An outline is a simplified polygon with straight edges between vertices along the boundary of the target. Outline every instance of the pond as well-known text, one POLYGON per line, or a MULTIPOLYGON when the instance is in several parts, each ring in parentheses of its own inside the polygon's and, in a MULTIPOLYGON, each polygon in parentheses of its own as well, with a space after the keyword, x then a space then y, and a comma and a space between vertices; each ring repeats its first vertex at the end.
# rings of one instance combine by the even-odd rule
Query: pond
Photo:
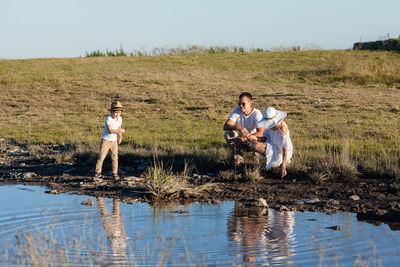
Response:
POLYGON ((3 252, 0 257, 0 265, 64 264, 107 265, 169 265, 173 266, 202 265, 227 266, 236 265, 298 265, 302 266, 315 265, 394 265, 400 261, 400 231, 391 230, 387 224, 374 224, 358 221, 355 214, 347 213, 328 214, 312 212, 279 212, 271 209, 246 207, 245 203, 236 201, 224 202, 218 205, 208 205, 197 203, 189 205, 172 205, 161 207, 153 207, 145 203, 124 203, 116 199, 99 198, 70 194, 51 195, 45 193, 46 188, 20 185, 0 185, 0 248, 3 252))

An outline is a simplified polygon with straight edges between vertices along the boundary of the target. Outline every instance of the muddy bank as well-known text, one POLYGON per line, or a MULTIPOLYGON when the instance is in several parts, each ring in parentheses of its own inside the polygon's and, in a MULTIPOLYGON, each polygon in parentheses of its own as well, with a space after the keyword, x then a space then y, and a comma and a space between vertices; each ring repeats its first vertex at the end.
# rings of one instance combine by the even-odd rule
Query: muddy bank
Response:
MULTIPOLYGON (((245 181, 238 179, 221 179, 215 170, 205 173, 192 173, 187 180, 189 188, 174 193, 165 197, 169 201, 190 202, 199 202, 211 204, 216 204, 228 200, 240 200, 245 201, 250 205, 265 205, 280 210, 316 211, 328 213, 343 212, 355 212, 360 220, 368 221, 378 224, 382 221, 388 223, 392 229, 400 229, 400 191, 392 186, 395 181, 383 178, 377 179, 366 177, 359 177, 352 181, 323 183, 319 185, 312 184, 305 174, 295 176, 289 173, 287 178, 281 179, 273 173, 265 173, 262 179, 256 182, 245 181), (193 190, 201 187, 205 190, 193 190)), ((39 185, 48 187, 47 193, 57 194, 70 192, 76 194, 117 198, 124 202, 133 203, 140 201, 152 204, 158 201, 150 191, 142 185, 145 179, 144 172, 151 162, 147 160, 138 160, 128 167, 124 166, 120 167, 124 180, 116 182, 110 176, 106 176, 100 181, 93 181, 92 177, 93 165, 83 160, 79 162, 65 162, 59 163, 35 160, 23 146, 1 139, 0 144, 0 182, 7 184, 39 185)), ((61 148, 48 148, 56 150, 61 148)))

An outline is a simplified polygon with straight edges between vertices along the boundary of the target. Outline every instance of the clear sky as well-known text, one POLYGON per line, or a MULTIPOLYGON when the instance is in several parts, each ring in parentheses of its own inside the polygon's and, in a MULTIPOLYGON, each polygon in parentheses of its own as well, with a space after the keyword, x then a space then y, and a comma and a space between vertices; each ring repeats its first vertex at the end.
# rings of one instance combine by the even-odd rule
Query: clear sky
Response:
POLYGON ((189 45, 212 46, 241 46, 245 48, 259 48, 270 49, 293 46, 308 47, 312 46, 324 49, 351 49, 353 42, 383 39, 389 37, 398 38, 400 34, 400 0, 241 0, 96 0, 0 0, 0 59, 52 57, 73 57, 84 56, 87 51, 123 48, 125 51, 144 50, 151 51, 154 47, 175 48, 189 45))

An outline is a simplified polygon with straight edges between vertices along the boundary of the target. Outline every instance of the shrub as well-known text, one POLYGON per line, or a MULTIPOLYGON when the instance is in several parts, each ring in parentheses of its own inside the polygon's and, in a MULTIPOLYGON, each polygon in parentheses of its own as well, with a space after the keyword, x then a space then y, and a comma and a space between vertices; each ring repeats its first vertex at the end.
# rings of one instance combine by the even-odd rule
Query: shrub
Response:
POLYGON ((165 167, 163 162, 158 160, 157 158, 154 158, 153 163, 147 170, 143 186, 154 196, 158 198, 167 198, 174 193, 178 192, 183 189, 187 186, 187 179, 189 175, 189 167, 185 164, 184 170, 180 173, 174 173, 172 164, 170 167, 165 167))

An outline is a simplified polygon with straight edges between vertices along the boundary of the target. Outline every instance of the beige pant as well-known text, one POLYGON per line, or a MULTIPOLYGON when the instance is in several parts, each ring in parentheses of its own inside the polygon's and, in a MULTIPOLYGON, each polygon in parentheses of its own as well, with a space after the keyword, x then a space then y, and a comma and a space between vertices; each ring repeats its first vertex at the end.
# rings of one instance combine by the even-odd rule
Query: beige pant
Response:
POLYGON ((113 175, 117 175, 118 173, 118 146, 117 141, 108 141, 102 140, 100 148, 100 152, 98 158, 95 169, 95 172, 100 174, 102 170, 102 168, 103 162, 109 151, 111 150, 112 171, 113 175))

